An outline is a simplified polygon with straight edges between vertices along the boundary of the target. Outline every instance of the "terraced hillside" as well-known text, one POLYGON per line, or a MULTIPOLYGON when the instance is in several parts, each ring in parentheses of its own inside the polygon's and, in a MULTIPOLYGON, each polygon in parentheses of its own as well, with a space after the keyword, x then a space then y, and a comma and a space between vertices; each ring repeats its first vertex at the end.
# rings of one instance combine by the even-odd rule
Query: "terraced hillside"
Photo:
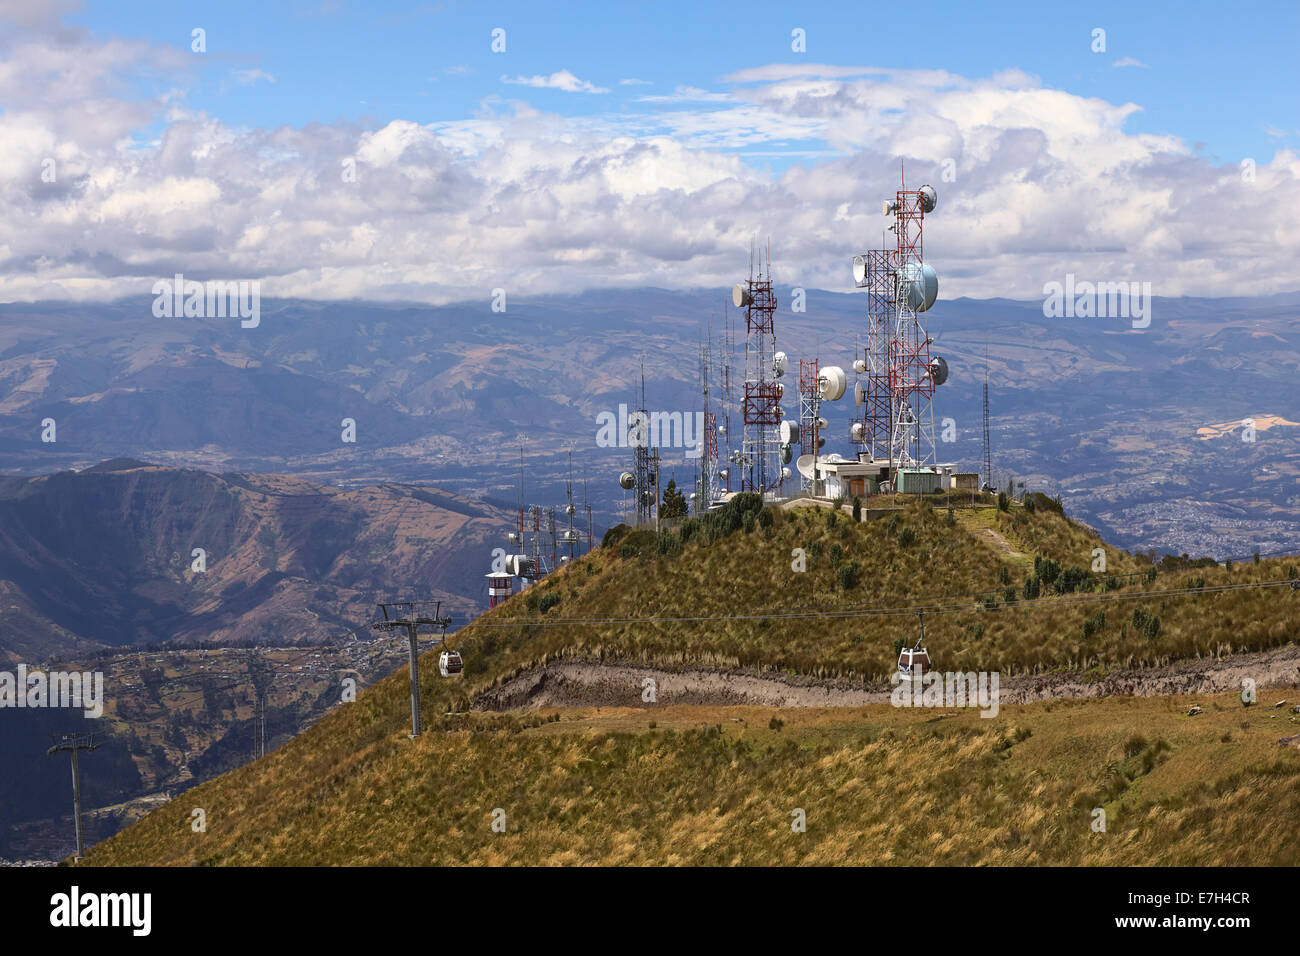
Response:
POLYGON ((1258 841, 1258 833, 1294 826, 1300 791, 1300 731, 1293 692, 1278 689, 1247 708, 1236 693, 1051 700, 1005 706, 991 719, 973 710, 889 707, 783 708, 732 706, 729 694, 688 705, 646 698, 641 672, 707 671, 722 682, 753 679, 884 692, 897 638, 913 636, 916 607, 927 607, 929 643, 940 670, 998 670, 1010 683, 1065 678, 1100 687, 1118 671, 1161 674, 1175 662, 1199 669, 1269 657, 1258 686, 1300 684, 1294 642, 1299 594, 1286 585, 1294 571, 1278 561, 1158 570, 1103 544, 1042 501, 951 517, 922 503, 868 523, 813 507, 773 511, 741 496, 727 510, 662 534, 614 528, 600 549, 490 612, 456 635, 468 665, 460 682, 439 679, 434 653, 420 661, 427 732, 411 741, 406 674, 396 672, 268 757, 196 788, 91 851, 89 864, 698 863, 1296 863, 1295 841, 1258 841), (530 675, 544 685, 557 662, 637 675, 635 707, 570 706, 489 712, 503 687, 530 675), (1107 574, 1091 572, 1095 547, 1107 555, 1107 574), (194 807, 207 811, 206 833, 190 827, 194 807), (1096 807, 1106 810, 1107 832, 1093 831, 1096 807), (806 571, 792 570, 795 548, 805 551, 806 571), (791 830, 803 810, 807 832, 791 830))

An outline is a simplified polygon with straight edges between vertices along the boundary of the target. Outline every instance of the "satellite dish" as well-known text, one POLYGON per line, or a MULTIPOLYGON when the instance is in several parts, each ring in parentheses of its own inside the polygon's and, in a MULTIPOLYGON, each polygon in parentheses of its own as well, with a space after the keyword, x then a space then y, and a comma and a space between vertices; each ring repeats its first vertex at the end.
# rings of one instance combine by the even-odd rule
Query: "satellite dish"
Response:
POLYGON ((811 454, 806 455, 802 455, 797 459, 796 468, 802 476, 811 480, 814 478, 813 470, 815 456, 811 454))
POLYGON ((565 509, 565 513, 570 516, 576 515, 576 506, 571 502, 566 505, 565 509))
POLYGON ((788 480, 791 476, 791 470, 787 467, 783 467, 781 470, 781 474, 782 480, 788 480))
POLYGON ((856 407, 863 407, 865 400, 865 390, 860 382, 855 382, 854 393, 856 407))
POLYGON ((820 396, 824 401, 836 401, 843 396, 846 386, 846 376, 844 370, 836 365, 824 368, 820 371, 818 380, 820 396))
POLYGON ((924 185, 918 190, 923 212, 927 214, 933 212, 936 207, 937 201, 937 195, 934 189, 929 185, 924 185))
POLYGON ((929 366, 931 378, 936 386, 940 386, 947 380, 949 372, 948 366, 944 358, 936 356, 932 358, 929 366))
POLYGON ((819 436, 817 442, 818 449, 824 448, 826 441, 825 436, 819 436))
POLYGON ((747 290, 740 284, 733 285, 732 295, 733 305, 737 308, 746 307, 752 303, 752 298, 747 290))
POLYGON ((520 535, 515 532, 510 532, 508 535, 508 542, 513 545, 519 542, 520 535))
POLYGON ((852 268, 855 285, 860 287, 866 283, 867 265, 867 258, 861 254, 853 257, 852 268))
POLYGON ((719 470, 718 475, 724 478, 728 476, 728 469, 723 468, 719 470))
POLYGON ((780 447, 780 459, 783 464, 789 464, 792 458, 792 452, 790 444, 782 444, 780 447))
POLYGON ((799 436, 800 428, 799 423, 787 420, 780 423, 779 433, 781 442, 788 445, 799 441, 799 436))
POLYGON ((828 428, 828 421, 824 418, 817 418, 817 426, 819 430, 824 430, 828 428))
POLYGON ((696 493, 691 493, 689 496, 689 500, 694 501, 697 497, 696 493))
POLYGON ((934 303, 937 297, 938 284, 937 275, 930 265, 911 262, 905 264, 898 273, 899 294, 906 302, 909 307, 918 312, 927 311, 934 303))
POLYGON ((896 210, 896 205, 895 201, 887 200, 882 200, 882 214, 887 215, 893 214, 896 210))
POLYGON ((858 359, 854 361, 853 366, 854 371, 859 374, 864 374, 867 370, 867 362, 863 359, 858 359))
POLYGON ((785 387, 783 383, 777 382, 776 385, 776 391, 778 398, 783 396, 785 387))
POLYGON ((725 434, 726 431, 725 426, 720 424, 717 428, 718 434, 725 434))
POLYGON ((635 475, 630 472, 623 472, 619 478, 619 483, 622 488, 626 490, 629 490, 635 487, 635 475))
POLYGON ((865 440, 865 425, 861 422, 853 422, 850 427, 850 437, 853 442, 861 442, 865 440))
POLYGON ((788 368, 788 357, 786 353, 782 351, 777 351, 773 357, 773 370, 776 376, 780 377, 784 375, 788 368))

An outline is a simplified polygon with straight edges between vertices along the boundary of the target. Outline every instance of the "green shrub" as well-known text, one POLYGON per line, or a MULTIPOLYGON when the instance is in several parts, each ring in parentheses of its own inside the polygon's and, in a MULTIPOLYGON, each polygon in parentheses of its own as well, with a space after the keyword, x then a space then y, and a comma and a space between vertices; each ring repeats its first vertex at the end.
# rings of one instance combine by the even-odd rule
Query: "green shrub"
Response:
POLYGON ((861 522, 862 502, 860 496, 854 496, 852 504, 852 517, 855 522, 861 522))
POLYGON ((858 581, 858 569, 856 563, 852 562, 839 567, 838 573, 839 585, 842 590, 849 590, 855 587, 858 581))
POLYGON ((663 533, 659 538, 657 545, 657 549, 660 554, 667 555, 671 555, 679 553, 682 549, 682 541, 676 534, 670 533, 663 533))
POLYGON ((541 613, 545 614, 552 608, 560 604, 561 596, 557 593, 553 592, 551 593, 543 594, 538 602, 538 608, 541 613))
POLYGON ((631 530, 630 526, 623 522, 608 529, 602 538, 601 546, 603 548, 616 546, 626 534, 631 530))
POLYGON ((898 536, 898 542, 900 547, 905 548, 912 546, 916 540, 915 532, 909 527, 904 527, 898 536))

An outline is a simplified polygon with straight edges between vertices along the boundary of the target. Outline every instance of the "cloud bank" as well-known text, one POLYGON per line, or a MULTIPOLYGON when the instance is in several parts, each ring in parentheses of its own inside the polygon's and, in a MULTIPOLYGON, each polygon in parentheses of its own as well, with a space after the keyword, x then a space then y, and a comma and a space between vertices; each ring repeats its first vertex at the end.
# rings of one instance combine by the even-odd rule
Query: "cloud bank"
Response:
MULTIPOLYGON (((0 300, 97 299, 146 294, 158 277, 261 279, 263 296, 486 302, 497 287, 518 298, 598 287, 727 287, 746 272, 750 240, 771 238, 776 280, 783 286, 848 290, 851 256, 882 241, 881 200, 895 191, 903 158, 910 186, 933 183, 940 205, 926 225, 926 253, 941 275, 941 296, 1038 298, 1044 284, 1070 272, 1089 279, 1151 281, 1155 295, 1261 295, 1297 287, 1292 265, 1300 255, 1300 156, 1283 149, 1269 157, 1205 158, 1176 137, 1128 133, 1124 123, 1140 107, 1056 91, 1017 71, 977 79, 944 72, 809 64, 760 66, 724 77, 713 91, 683 87, 635 108, 572 117, 544 112, 508 96, 487 98, 475 116, 427 124, 396 120, 374 130, 344 123, 246 130, 185 106, 185 88, 192 80, 184 53, 123 40, 104 41, 42 19, 12 33, 0 60, 0 300), (776 155, 806 160, 773 172, 760 158, 776 155), (143 97, 138 80, 145 72, 168 92, 143 97)), ((507 81, 577 92, 608 92, 562 72, 507 81)))

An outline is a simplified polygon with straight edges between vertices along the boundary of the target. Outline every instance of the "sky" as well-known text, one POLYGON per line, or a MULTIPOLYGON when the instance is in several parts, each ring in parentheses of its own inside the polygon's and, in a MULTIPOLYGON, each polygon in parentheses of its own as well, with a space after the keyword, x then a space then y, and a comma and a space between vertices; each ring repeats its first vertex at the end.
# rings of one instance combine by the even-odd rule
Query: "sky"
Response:
POLYGON ((146 295, 159 277, 259 279, 264 295, 442 302, 578 292, 593 287, 727 288, 747 271, 749 243, 771 241, 775 279, 782 285, 849 291, 851 256, 882 243, 881 201, 897 188, 901 160, 910 186, 933 183, 940 203, 926 225, 926 256, 940 274, 941 296, 1038 298, 1049 281, 1150 281, 1154 295, 1258 295, 1300 288, 1300 109, 1300 3, 1226 5, 925 3, 889 19, 873 4, 679 3, 508 4, 300 2, 266 3, 0 2, 0 302, 146 295))

